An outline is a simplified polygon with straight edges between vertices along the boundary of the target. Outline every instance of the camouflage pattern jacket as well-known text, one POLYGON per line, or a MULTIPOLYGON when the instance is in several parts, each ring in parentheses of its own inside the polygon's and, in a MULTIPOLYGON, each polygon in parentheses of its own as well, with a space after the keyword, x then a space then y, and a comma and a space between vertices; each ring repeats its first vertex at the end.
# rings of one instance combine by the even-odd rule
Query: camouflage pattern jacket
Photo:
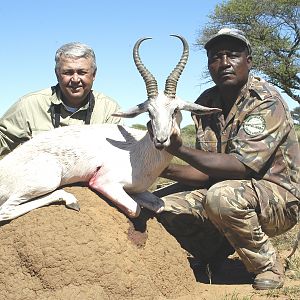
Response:
MULTIPOLYGON (((284 189, 285 193, 290 193, 289 201, 297 201, 299 204, 300 196, 300 187, 299 183, 300 175, 300 155, 299 146, 293 122, 286 104, 279 93, 272 85, 261 79, 250 75, 247 83, 243 88, 237 100, 225 120, 223 113, 203 116, 191 115, 194 121, 197 129, 196 142, 196 148, 206 151, 225 153, 233 155, 244 164, 253 170, 251 179, 257 181, 262 179, 280 186, 284 189)), ((216 86, 204 91, 195 102, 199 104, 211 107, 217 107, 222 108, 219 91, 216 86)))

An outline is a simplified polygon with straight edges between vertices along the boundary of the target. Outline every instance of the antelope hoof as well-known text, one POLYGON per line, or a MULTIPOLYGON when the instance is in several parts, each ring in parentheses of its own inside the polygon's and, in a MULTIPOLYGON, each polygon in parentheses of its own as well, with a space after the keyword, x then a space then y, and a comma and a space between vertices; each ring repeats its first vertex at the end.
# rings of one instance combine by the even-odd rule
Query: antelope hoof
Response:
POLYGON ((163 206, 159 208, 156 212, 158 214, 162 212, 163 212, 165 207, 163 206))
POLYGON ((134 212, 132 211, 128 211, 127 215, 131 218, 135 218, 139 217, 141 210, 140 205, 137 205, 136 211, 134 212))
POLYGON ((69 203, 71 204, 66 204, 66 207, 77 211, 80 211, 80 207, 78 203, 69 203))

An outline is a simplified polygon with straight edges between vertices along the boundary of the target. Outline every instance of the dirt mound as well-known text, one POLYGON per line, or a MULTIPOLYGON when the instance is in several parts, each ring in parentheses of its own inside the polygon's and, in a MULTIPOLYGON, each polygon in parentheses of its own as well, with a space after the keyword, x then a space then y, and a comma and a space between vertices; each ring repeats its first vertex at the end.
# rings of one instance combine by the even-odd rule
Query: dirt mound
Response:
POLYGON ((195 278, 192 270, 189 265, 186 254, 175 239, 167 233, 154 217, 144 212, 140 218, 133 223, 115 208, 103 200, 96 194, 87 188, 83 187, 65 188, 77 197, 82 210, 78 212, 66 208, 61 204, 53 205, 35 210, 0 227, 0 299, 11 300, 53 299, 57 300, 98 299, 159 299, 179 297, 193 291, 196 286, 195 278))

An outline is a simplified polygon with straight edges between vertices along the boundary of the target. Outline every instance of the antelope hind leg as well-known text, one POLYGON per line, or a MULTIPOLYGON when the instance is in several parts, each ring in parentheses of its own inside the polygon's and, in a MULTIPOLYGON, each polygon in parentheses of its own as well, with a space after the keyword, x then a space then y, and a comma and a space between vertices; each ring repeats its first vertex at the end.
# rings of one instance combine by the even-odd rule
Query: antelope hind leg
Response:
POLYGON ((9 198, 0 208, 0 221, 11 220, 27 213, 34 209, 45 206, 57 201, 64 201, 66 206, 67 207, 79 211, 80 208, 76 198, 72 194, 60 189, 53 192, 49 194, 41 196, 35 199, 22 204, 14 205, 16 204, 9 204, 12 202, 18 202, 20 203, 26 201, 26 200, 19 201, 19 199, 15 199, 9 198))

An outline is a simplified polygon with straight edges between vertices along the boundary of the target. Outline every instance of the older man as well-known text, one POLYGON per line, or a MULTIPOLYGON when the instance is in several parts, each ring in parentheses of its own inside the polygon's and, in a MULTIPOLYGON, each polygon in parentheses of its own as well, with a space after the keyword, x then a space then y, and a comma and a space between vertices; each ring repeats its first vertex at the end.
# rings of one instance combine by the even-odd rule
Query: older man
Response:
POLYGON ((267 82, 249 74, 252 65, 251 46, 243 32, 235 29, 222 28, 218 33, 211 37, 205 45, 208 59, 208 68, 215 85, 200 95, 196 102, 202 105, 221 108, 223 113, 207 116, 192 116, 197 129, 196 140, 196 149, 186 147, 179 136, 173 135, 171 144, 166 150, 186 162, 188 166, 171 165, 160 175, 181 183, 156 192, 165 201, 165 211, 158 217, 168 230, 177 236, 184 246, 196 256, 224 258, 231 252, 226 239, 238 254, 248 270, 256 275, 253 285, 254 289, 272 289, 282 287, 284 282, 284 269, 279 257, 269 238, 286 232, 296 224, 299 218, 300 188, 299 183, 300 151, 292 120, 287 106, 278 91, 267 82))
POLYGON ((0 155, 5 154, 11 151, 21 143, 43 131, 47 131, 56 127, 77 124, 102 123, 120 123, 120 117, 112 117, 111 114, 119 110, 119 105, 111 98, 103 94, 92 90, 93 83, 95 79, 97 68, 95 55, 93 50, 87 45, 80 43, 69 43, 62 46, 56 51, 55 60, 56 64, 55 69, 58 84, 46 89, 28 94, 20 98, 4 115, 0 120, 0 155))

